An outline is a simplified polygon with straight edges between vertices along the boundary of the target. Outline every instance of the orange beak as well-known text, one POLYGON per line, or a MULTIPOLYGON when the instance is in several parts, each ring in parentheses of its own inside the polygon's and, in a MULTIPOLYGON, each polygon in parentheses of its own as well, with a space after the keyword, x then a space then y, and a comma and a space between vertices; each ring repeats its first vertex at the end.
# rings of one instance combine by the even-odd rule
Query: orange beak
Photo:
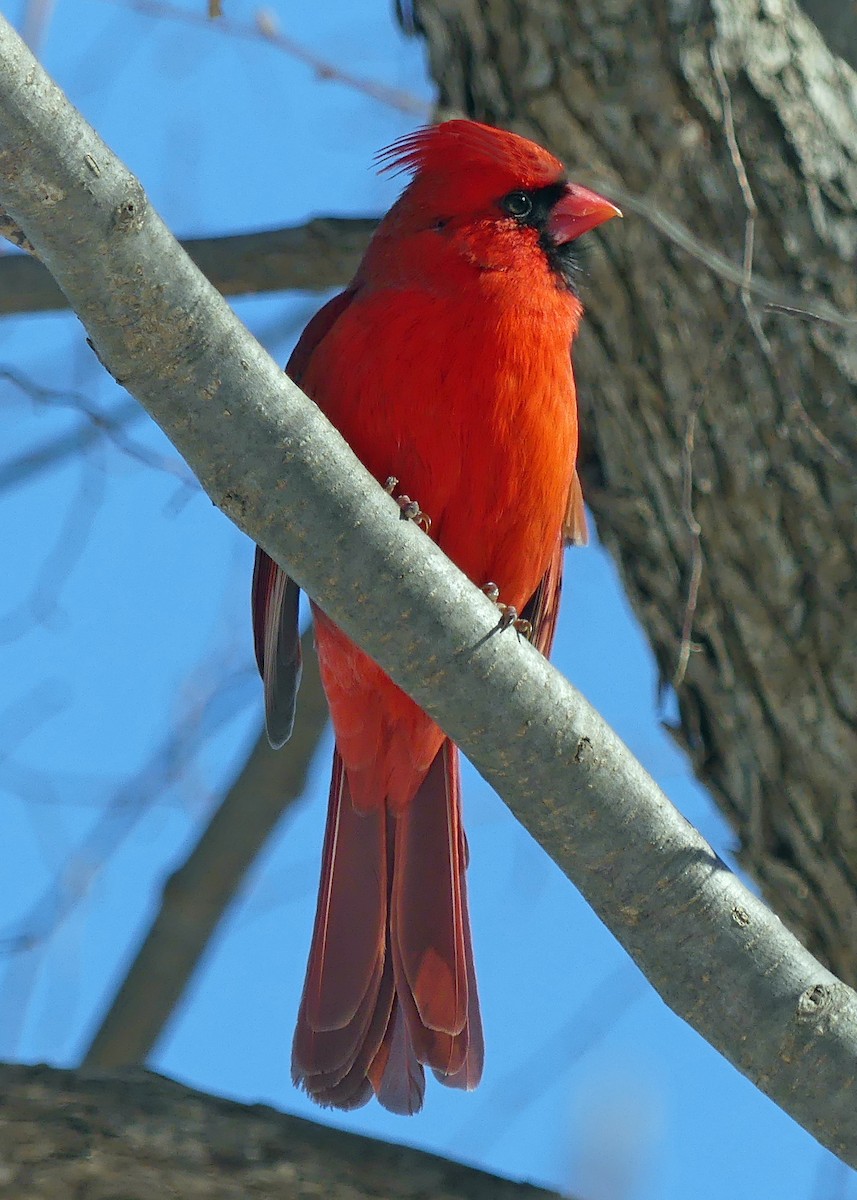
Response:
POLYGON ((568 243, 614 217, 622 217, 621 211, 606 198, 580 185, 568 183, 564 193, 553 207, 548 218, 545 230, 557 245, 568 243))

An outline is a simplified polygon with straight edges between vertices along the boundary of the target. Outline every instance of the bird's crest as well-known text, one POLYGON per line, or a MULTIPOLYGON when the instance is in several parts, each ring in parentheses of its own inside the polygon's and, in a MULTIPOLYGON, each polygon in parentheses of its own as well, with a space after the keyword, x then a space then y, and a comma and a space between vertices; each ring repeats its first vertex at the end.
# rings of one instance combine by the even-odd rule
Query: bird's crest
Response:
POLYGON ((522 186, 537 187, 552 183, 564 176, 563 164, 542 147, 519 135, 476 122, 458 119, 433 126, 422 127, 399 139, 376 156, 380 172, 411 173, 415 176, 445 176, 452 173, 459 175, 470 170, 503 174, 522 186))

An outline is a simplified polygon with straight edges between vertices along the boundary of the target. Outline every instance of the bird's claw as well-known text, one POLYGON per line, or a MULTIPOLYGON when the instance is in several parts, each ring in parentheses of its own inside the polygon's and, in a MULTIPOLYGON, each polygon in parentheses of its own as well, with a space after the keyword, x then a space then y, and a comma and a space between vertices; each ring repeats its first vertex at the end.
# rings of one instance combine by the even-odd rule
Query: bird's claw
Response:
POLYGON ((505 605, 495 600, 500 611, 499 628, 503 629, 514 628, 516 632, 528 638, 532 632, 532 624, 528 619, 519 617, 517 609, 512 605, 505 605))
POLYGON ((431 526, 431 518, 421 510, 419 504, 406 496, 397 497, 397 502, 399 506, 402 519, 410 520, 418 525, 428 534, 431 526))
POLYGON ((398 479, 393 476, 388 476, 383 489, 395 499, 400 509, 401 518, 415 523, 428 533, 431 526, 431 518, 422 511, 418 503, 405 495, 395 496, 395 490, 398 485, 398 479))
POLYGON ((528 619, 519 617, 517 609, 513 606, 504 604, 499 598, 499 588, 495 583, 489 582, 482 586, 481 590, 496 606, 500 612, 498 628, 502 630, 512 628, 519 634, 530 640, 533 630, 532 624, 528 619))

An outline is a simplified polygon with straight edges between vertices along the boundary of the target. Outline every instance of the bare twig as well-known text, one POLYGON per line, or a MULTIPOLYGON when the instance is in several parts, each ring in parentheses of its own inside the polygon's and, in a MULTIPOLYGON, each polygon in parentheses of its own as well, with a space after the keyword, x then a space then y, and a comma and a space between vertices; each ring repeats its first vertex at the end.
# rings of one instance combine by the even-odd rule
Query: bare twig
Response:
POLYGON ((125 401, 108 414, 102 414, 97 421, 89 421, 82 423, 73 431, 48 440, 35 449, 24 452, 16 457, 0 464, 0 492, 6 491, 51 468, 67 458, 83 452, 102 438, 108 430, 108 436, 120 434, 127 425, 146 416, 145 410, 133 401, 125 401))
POLYGON ((103 470, 87 459, 81 459, 78 484, 75 493, 62 513, 60 525, 37 570, 35 580, 27 597, 0 615, 0 643, 16 640, 33 625, 48 622, 59 606, 61 590, 81 558, 87 546, 96 514, 104 498, 105 480, 103 470))
POLYGON ((193 712, 175 721, 168 735, 156 747, 141 770, 119 788, 107 807, 67 863, 65 868, 14 927, 0 936, 0 956, 26 953, 55 935, 83 898, 92 881, 163 793, 186 775, 189 765, 205 743, 235 716, 236 704, 217 704, 233 685, 236 679, 219 677, 213 689, 201 702, 201 712, 193 712))
POLYGON ((284 813, 303 795, 308 771, 326 724, 327 712, 310 633, 303 638, 305 666, 293 737, 283 752, 272 751, 263 732, 240 773, 185 863, 168 879, 164 887, 161 908, 85 1054, 85 1065, 108 1067, 144 1063, 175 1008, 227 906, 231 903, 246 873, 284 813))
MULTIPOLYGON (((737 282, 746 319, 761 350, 795 411, 818 443, 842 466, 849 466, 846 456, 831 443, 812 420, 781 370, 754 303, 754 297, 764 295, 770 286, 755 279, 753 273, 755 232, 758 210, 741 153, 735 128, 731 93, 716 43, 710 49, 711 63, 721 98, 723 127, 728 149, 745 208, 744 245, 740 277, 735 278, 733 268, 724 273, 718 254, 696 246, 695 253, 715 271, 737 282)), ((716 347, 713 361, 706 372, 706 383, 699 387, 689 406, 683 449, 682 509, 691 537, 691 565, 678 658, 672 682, 676 688, 684 681, 693 644, 692 634, 703 568, 702 529, 695 515, 693 503, 693 456, 697 421, 710 378, 719 371, 738 330, 735 321, 716 347)), ((851 325, 857 319, 804 306, 768 300, 765 306, 770 310, 835 324, 851 325)))
POLYGON ((721 62, 718 48, 715 42, 711 47, 710 54, 712 65, 721 95, 724 131, 733 165, 745 205, 747 214, 745 224, 744 251, 742 268, 743 274, 741 289, 742 301, 749 312, 750 305, 750 291, 753 275, 753 256, 755 227, 758 211, 740 151, 734 126, 731 92, 721 62))
POLYGON ((43 386, 9 366, 0 365, 0 382, 5 381, 36 404, 71 409, 85 417, 91 436, 84 434, 83 429, 54 440, 36 451, 29 451, 5 463, 0 463, 0 491, 18 484, 48 463, 57 461, 69 452, 59 448, 71 445, 84 452, 104 438, 124 454, 144 465, 173 476, 183 485, 197 491, 197 483, 185 465, 177 457, 160 454, 128 436, 126 427, 134 417, 146 415, 139 405, 119 405, 119 412, 106 412, 98 407, 83 393, 65 389, 56 389, 43 386))
POLYGON ((158 0, 113 0, 111 1, 142 15, 169 19, 204 28, 230 36, 265 43, 309 67, 319 80, 337 83, 357 91, 390 108, 428 120, 431 115, 431 105, 403 89, 394 88, 359 75, 320 56, 280 31, 274 13, 262 9, 255 24, 245 23, 222 17, 213 22, 207 12, 181 8, 158 0))
POLYGON ((626 210, 643 218, 662 236, 708 268, 717 277, 748 290, 750 294, 766 304, 786 312, 797 311, 802 315, 838 328, 851 329, 857 326, 857 313, 843 312, 824 300, 807 301, 804 296, 798 300, 779 285, 755 275, 748 281, 743 262, 739 265, 700 239, 673 215, 664 211, 662 204, 653 202, 647 197, 628 191, 614 179, 592 176, 582 181, 608 194, 626 210))
POLYGON ((693 459, 697 419, 708 384, 699 386, 688 410, 682 458, 682 510, 691 537, 691 565, 677 662, 672 681, 673 687, 678 689, 684 681, 693 644, 692 640, 693 628, 703 567, 703 557, 701 539, 702 529, 695 515, 693 503, 693 459))
POLYGON ((626 960, 605 978, 598 980, 555 1030, 551 1031, 529 1056, 526 1063, 517 1062, 481 1097, 478 1109, 458 1133, 459 1143, 483 1152, 533 1103, 541 1098, 547 1088, 556 1082, 555 1064, 561 1063, 563 1070, 568 1070, 605 1037, 645 991, 645 980, 626 960), (490 1112, 503 1114, 502 1123, 487 1122, 484 1115, 490 1112), (527 1088, 521 1086, 521 1079, 527 1079, 527 1088))
MULTIPOLYGON (((741 297, 749 325, 764 356, 784 392, 788 396, 791 409, 799 418, 819 446, 842 466, 850 468, 848 457, 827 438, 810 416, 793 386, 784 373, 762 324, 758 312, 752 303, 753 250, 755 226, 758 211, 740 150, 734 126, 731 94, 716 44, 711 47, 711 60, 722 101, 724 130, 732 161, 746 210, 744 256, 743 268, 744 278, 741 287, 741 297)), ((798 309, 793 305, 769 303, 767 308, 784 313, 798 313, 803 319, 815 315, 807 305, 798 309)))
POLYGON ((48 31, 55 7, 55 0, 28 0, 22 23, 22 36, 35 55, 39 54, 48 31))
MULTIPOLYGON (((715 348, 712 362, 706 372, 705 383, 699 387, 689 407, 683 449, 682 509, 691 537, 691 566, 677 663, 672 682, 677 689, 684 681, 693 644, 692 635, 704 562, 702 547, 702 528, 695 515, 693 500, 693 459, 697 421, 711 378, 718 373, 737 331, 735 320, 715 348)), ((735 133, 730 92, 716 45, 712 45, 710 55, 713 68, 721 93, 724 130, 730 154, 747 210, 744 234, 744 245, 740 294, 745 311, 751 324, 759 320, 750 300, 753 277, 753 251, 757 212, 735 133)))
POLYGON ((689 403, 682 452, 682 512, 690 534, 691 550, 690 568, 677 663, 672 680, 673 687, 677 689, 685 679, 690 656, 693 650, 693 628, 704 564, 702 544, 702 528, 696 517, 693 500, 694 484, 694 470, 693 461, 698 418, 712 380, 718 375, 734 342, 740 323, 737 313, 727 329, 714 346, 703 379, 689 403))

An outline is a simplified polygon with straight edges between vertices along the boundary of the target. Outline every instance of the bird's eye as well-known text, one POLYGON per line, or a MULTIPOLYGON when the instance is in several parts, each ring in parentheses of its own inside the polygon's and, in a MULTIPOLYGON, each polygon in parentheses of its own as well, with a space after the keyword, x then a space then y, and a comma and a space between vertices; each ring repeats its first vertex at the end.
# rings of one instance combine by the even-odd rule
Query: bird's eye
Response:
POLYGON ((505 212, 518 220, 522 220, 529 216, 532 211, 533 203, 531 196, 527 193, 522 191, 516 191, 509 194, 502 199, 501 205, 505 212))

